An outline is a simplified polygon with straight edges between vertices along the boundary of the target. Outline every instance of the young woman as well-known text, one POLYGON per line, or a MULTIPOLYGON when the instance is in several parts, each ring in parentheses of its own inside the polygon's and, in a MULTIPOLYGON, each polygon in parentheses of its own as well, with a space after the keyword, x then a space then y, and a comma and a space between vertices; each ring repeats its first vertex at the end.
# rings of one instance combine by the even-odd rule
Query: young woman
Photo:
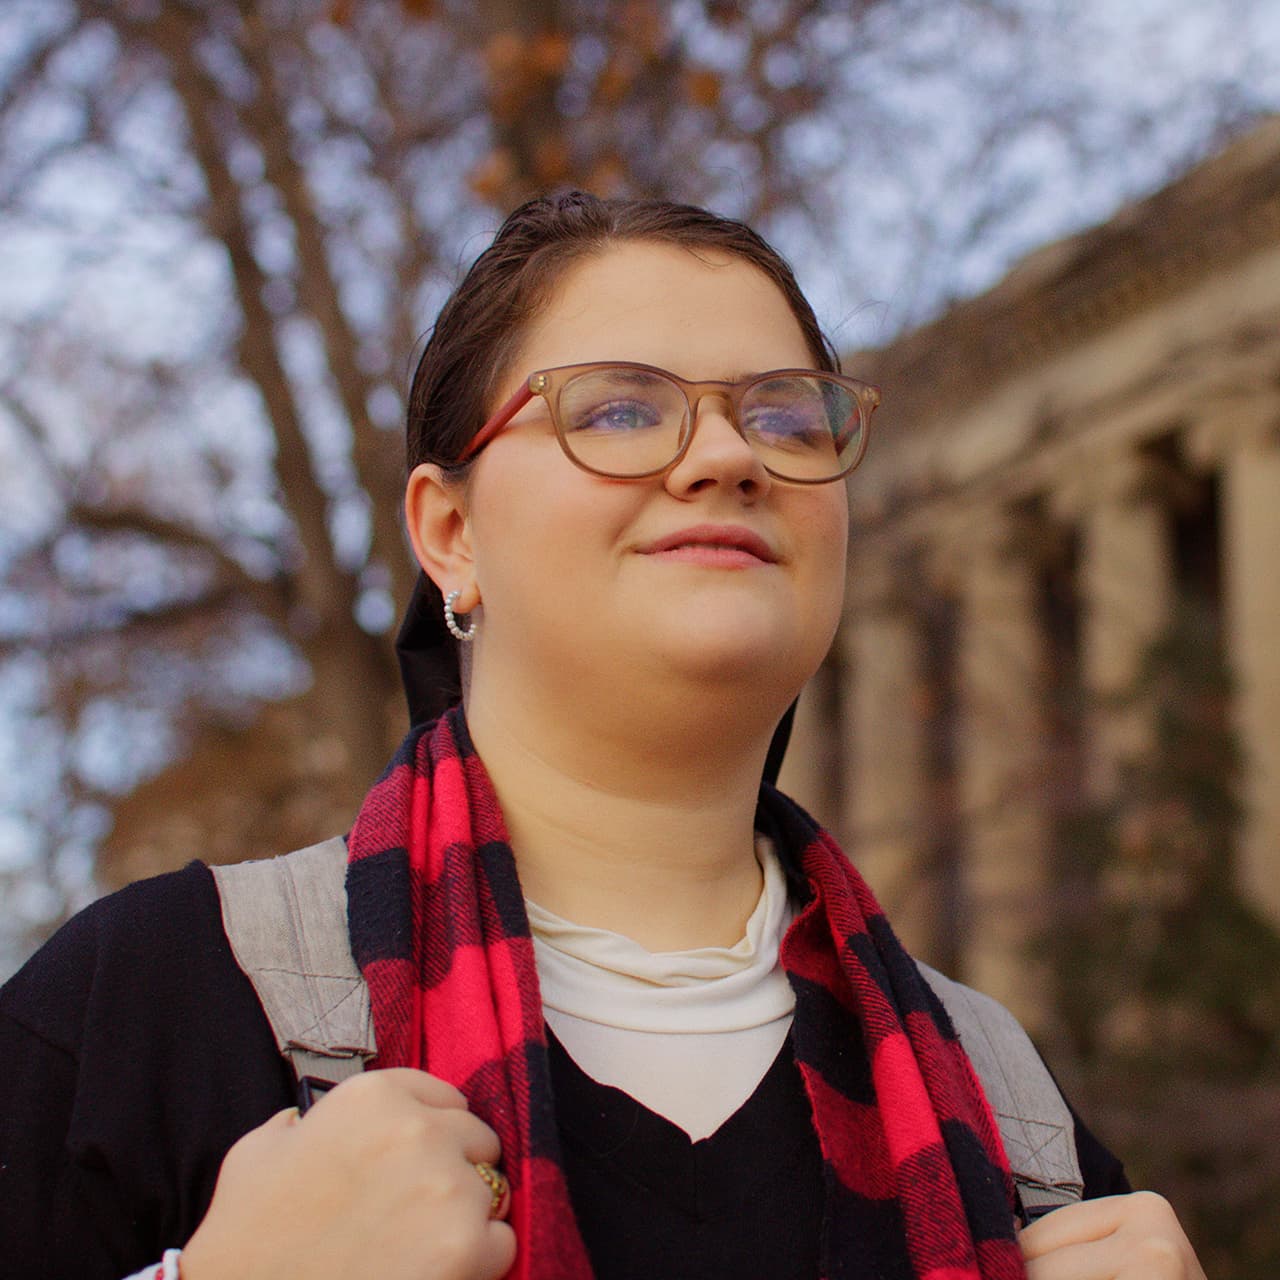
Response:
POLYGON ((0 994, 0 1254, 11 1277, 121 1277, 147 1264, 184 1280, 494 1280, 498 1277, 1018 1277, 1040 1280, 1204 1280, 1166 1202, 1129 1191, 1117 1163, 1081 1128, 1076 1137, 1087 1195, 1019 1232, 1009 1169, 983 1092, 940 1006, 842 852, 763 778, 780 721, 830 645, 841 610, 847 518, 844 478, 860 459, 877 393, 843 376, 787 266, 748 228, 692 208, 571 195, 518 209, 442 311, 415 378, 409 421, 408 532, 441 610, 434 634, 417 611, 405 669, 416 690, 433 685, 432 660, 462 652, 466 707, 417 724, 353 823, 346 876, 349 942, 371 998, 379 1067, 340 1084, 299 1119, 291 1074, 223 931, 215 882, 202 864, 117 893, 72 921, 0 994))

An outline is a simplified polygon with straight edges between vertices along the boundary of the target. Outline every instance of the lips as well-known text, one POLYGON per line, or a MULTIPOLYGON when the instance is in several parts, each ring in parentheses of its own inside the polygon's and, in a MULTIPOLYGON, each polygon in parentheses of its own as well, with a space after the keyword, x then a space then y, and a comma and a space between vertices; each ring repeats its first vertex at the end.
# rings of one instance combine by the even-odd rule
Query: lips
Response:
POLYGON ((676 531, 646 544, 639 549, 642 554, 657 554, 704 549, 708 551, 720 550, 748 555, 768 564, 777 563, 778 556, 763 538, 749 529, 741 526, 703 524, 676 531))

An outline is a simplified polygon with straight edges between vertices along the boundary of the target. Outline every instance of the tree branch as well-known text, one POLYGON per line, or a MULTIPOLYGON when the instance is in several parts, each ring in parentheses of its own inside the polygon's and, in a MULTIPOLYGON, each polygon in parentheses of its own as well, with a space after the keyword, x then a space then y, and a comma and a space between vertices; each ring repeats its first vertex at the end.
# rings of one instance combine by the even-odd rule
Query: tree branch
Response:
POLYGON ((238 115, 264 156, 267 180, 280 194, 298 240, 298 299, 318 324, 333 379, 353 436, 353 464, 370 499, 374 554, 390 571, 400 599, 407 599, 413 579, 394 497, 400 490, 400 470, 384 433, 369 420, 366 402, 373 387, 355 359, 360 340, 347 319, 331 269, 325 235, 303 167, 291 156, 287 128, 288 110, 279 86, 280 48, 273 44, 265 20, 257 13, 245 13, 241 51, 258 81, 258 97, 238 115))
POLYGON ((72 487, 70 479, 49 455, 47 431, 32 409, 16 396, 11 387, 2 387, 0 391, 0 409, 6 411, 41 463, 50 482, 64 503, 70 501, 72 487))
MULTIPOLYGON (((195 621, 213 617, 237 606, 242 600, 241 594, 229 585, 219 585, 199 596, 169 601, 150 609, 132 610, 123 620, 117 610, 105 611, 100 618, 89 617, 77 625, 52 628, 40 634, 37 641, 47 657, 95 639, 110 637, 125 645, 131 640, 195 621)), ((12 638, 0 638, 0 656, 10 656, 30 651, 33 637, 12 638)))

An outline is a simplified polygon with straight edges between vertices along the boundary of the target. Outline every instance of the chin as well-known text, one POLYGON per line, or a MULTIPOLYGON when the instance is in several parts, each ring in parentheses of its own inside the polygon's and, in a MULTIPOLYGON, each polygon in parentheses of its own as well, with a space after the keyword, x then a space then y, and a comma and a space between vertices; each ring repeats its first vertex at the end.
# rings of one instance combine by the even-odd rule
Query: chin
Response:
POLYGON ((800 636, 780 634, 775 624, 764 628, 739 625, 687 626, 667 644, 662 646, 664 658, 676 672, 689 679, 705 682, 712 686, 730 686, 762 692, 778 689, 787 706, 794 693, 787 697, 785 692, 793 686, 797 692, 821 661, 821 655, 805 654, 800 636))

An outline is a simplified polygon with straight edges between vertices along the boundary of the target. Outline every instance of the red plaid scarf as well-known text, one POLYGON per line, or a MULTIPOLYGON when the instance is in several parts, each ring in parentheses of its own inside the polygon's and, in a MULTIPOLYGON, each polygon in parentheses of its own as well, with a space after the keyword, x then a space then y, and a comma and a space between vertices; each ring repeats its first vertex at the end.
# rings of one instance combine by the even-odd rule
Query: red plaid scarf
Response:
MULTIPOLYGON (((871 1275, 899 1280, 1014 1280, 1025 1275, 1015 1237, 1013 1184, 991 1113, 944 1011, 893 934, 870 890, 829 836, 792 803, 767 786, 761 797, 760 824, 775 841, 783 864, 800 870, 813 895, 783 940, 782 961, 797 995, 792 1040, 809 1097, 825 1165, 823 1275, 829 1280, 871 1275)), ((520 884, 496 796, 470 741, 462 712, 458 709, 412 732, 367 798, 349 837, 348 897, 352 949, 370 987, 379 1052, 376 1066, 417 1066, 457 1086, 500 1138, 519 1250, 511 1275, 522 1280, 590 1280, 592 1270, 576 1225, 560 1157, 538 980, 520 884)))

